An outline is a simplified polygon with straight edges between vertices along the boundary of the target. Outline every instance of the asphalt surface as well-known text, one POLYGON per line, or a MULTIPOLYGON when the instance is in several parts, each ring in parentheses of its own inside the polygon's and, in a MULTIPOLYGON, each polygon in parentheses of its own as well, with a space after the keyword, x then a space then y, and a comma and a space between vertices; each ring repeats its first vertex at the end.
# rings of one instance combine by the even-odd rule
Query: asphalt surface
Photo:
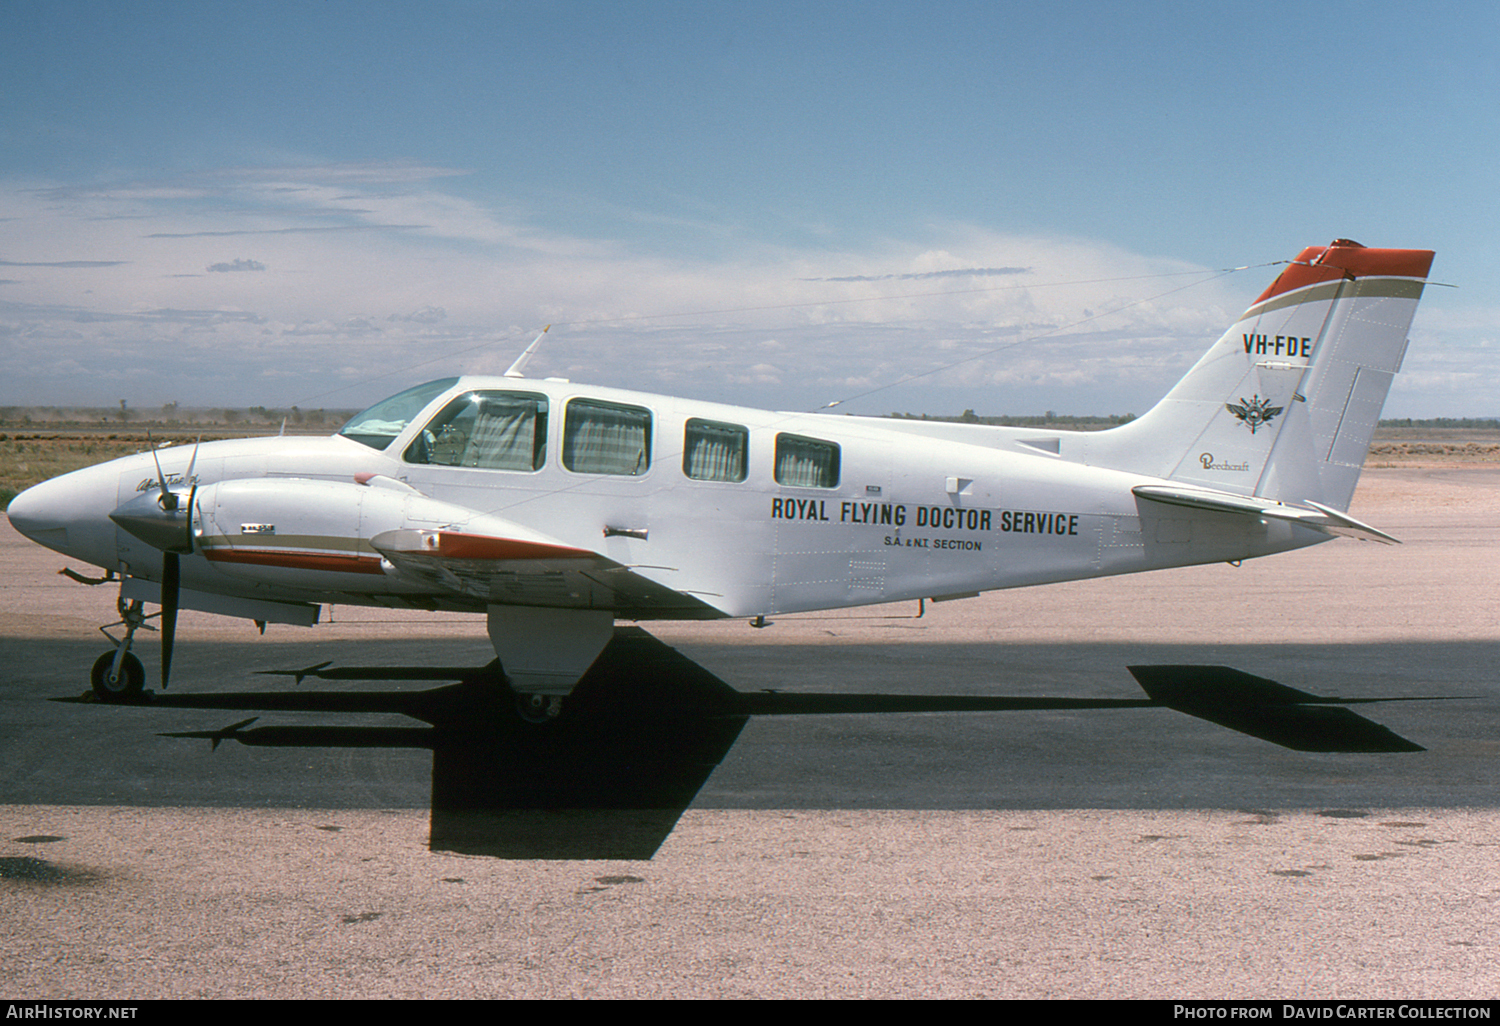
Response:
MULTIPOLYGON (((652 633, 740 693, 1143 699, 1127 664, 1224 664, 1326 697, 1421 699, 1352 707, 1427 751, 1381 755, 1293 752, 1166 708, 751 716, 681 812, 655 813, 653 837, 637 849, 608 844, 630 812, 548 808, 550 797, 615 773, 580 760, 497 763, 511 813, 487 824, 518 846, 428 848, 435 756, 425 747, 286 747, 158 736, 213 731, 253 716, 272 740, 331 723, 386 734, 421 725, 388 713, 247 712, 46 702, 81 695, 115 597, 55 575, 64 561, 0 527, 0 886, 0 989, 13 996, 695 996, 1492 997, 1497 989, 1500 887, 1496 882, 1500 626, 1500 469, 1463 467, 1368 470, 1351 512, 1406 542, 1397 548, 1344 540, 1271 559, 1002 593, 941 605, 783 618, 764 631, 741 623, 649 626, 652 633)), ((404 689, 432 686, 286 680, 252 671, 315 665, 483 665, 491 656, 479 621, 337 608, 331 625, 267 630, 184 613, 168 695, 404 689)), ((675 737, 683 698, 645 689, 618 708, 623 735, 675 737)), ((156 666, 153 638, 140 645, 150 681, 156 666)))

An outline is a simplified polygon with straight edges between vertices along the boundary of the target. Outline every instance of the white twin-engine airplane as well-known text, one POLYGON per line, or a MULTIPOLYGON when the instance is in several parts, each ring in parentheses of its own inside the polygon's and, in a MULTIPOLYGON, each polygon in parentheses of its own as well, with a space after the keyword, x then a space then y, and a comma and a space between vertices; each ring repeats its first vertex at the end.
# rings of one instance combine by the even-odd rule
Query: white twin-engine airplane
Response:
POLYGON ((9 504, 10 522, 33 541, 118 575, 124 638, 93 667, 93 687, 105 699, 126 700, 142 690, 144 670, 129 649, 148 602, 162 605, 162 684, 166 685, 178 607, 279 623, 314 624, 324 602, 483 613, 500 664, 526 716, 548 718, 610 640, 616 620, 748 618, 928 598, 1263 556, 1343 536, 1394 541, 1346 513, 1433 258, 1432 251, 1373 249, 1343 240, 1304 250, 1158 405, 1137 420, 1106 431, 1076 432, 765 411, 520 375, 450 378, 412 387, 360 413, 335 436, 226 440, 129 456, 38 484, 9 504))

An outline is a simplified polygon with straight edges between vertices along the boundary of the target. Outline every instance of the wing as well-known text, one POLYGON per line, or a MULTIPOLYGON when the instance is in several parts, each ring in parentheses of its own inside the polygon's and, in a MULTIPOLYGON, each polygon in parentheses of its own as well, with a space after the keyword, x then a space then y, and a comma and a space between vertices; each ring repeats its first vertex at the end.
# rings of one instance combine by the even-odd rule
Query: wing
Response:
POLYGON ((439 529, 431 530, 399 529, 379 533, 369 542, 403 578, 438 593, 485 605, 515 605, 560 608, 608 609, 625 619, 714 619, 726 614, 702 601, 654 582, 632 568, 589 550, 572 547, 520 529, 512 537, 439 529))
POLYGON ((659 568, 628 566, 520 523, 428 497, 407 484, 382 475, 366 474, 348 482, 289 478, 241 479, 219 482, 199 490, 196 505, 203 530, 197 544, 206 557, 227 573, 316 601, 334 601, 320 596, 343 594, 378 597, 393 592, 388 582, 399 583, 393 594, 444 600, 444 604, 481 610, 490 605, 609 610, 626 619, 706 619, 726 614, 701 600, 650 580, 659 568))

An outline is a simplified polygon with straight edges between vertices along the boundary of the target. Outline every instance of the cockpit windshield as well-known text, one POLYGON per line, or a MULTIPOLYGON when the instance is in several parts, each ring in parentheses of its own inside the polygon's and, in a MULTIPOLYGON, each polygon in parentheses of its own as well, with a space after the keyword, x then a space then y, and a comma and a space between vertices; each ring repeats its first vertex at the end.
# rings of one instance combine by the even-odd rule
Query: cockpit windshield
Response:
POLYGON ((452 377, 425 383, 406 390, 379 402, 353 417, 341 430, 339 434, 375 449, 384 450, 403 431, 413 418, 438 396, 455 385, 459 378, 452 377))

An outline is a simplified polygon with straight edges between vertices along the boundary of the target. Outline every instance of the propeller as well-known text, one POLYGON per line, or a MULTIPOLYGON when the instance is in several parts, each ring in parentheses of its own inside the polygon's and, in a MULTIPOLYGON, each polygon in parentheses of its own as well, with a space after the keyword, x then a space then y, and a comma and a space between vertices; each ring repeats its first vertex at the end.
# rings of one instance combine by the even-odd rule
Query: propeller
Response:
MULTIPOLYGON (((155 450, 153 451, 160 494, 154 497, 143 495, 117 508, 109 517, 123 529, 163 552, 160 628, 162 636, 161 684, 164 689, 168 686, 180 597, 181 557, 194 551, 193 516, 196 500, 197 484, 193 482, 186 497, 186 514, 182 516, 185 497, 170 489, 155 450)), ((200 443, 196 443, 182 480, 191 481, 200 443)))
MULTIPOLYGON (((196 442, 182 480, 190 482, 186 515, 183 519, 183 531, 178 545, 164 549, 163 575, 161 589, 162 608, 160 622, 162 638, 161 681, 164 691, 168 686, 180 597, 180 555, 193 553, 193 536, 192 523, 197 487, 192 476, 200 443, 196 442)), ((164 512, 175 514, 179 509, 180 495, 169 490, 154 449, 160 489, 160 503, 164 512)))
POLYGON ((239 740, 242 729, 257 721, 260 717, 252 717, 216 731, 181 732, 177 733, 163 733, 158 736, 178 738, 196 738, 207 739, 211 741, 211 750, 216 750, 224 740, 239 740))

